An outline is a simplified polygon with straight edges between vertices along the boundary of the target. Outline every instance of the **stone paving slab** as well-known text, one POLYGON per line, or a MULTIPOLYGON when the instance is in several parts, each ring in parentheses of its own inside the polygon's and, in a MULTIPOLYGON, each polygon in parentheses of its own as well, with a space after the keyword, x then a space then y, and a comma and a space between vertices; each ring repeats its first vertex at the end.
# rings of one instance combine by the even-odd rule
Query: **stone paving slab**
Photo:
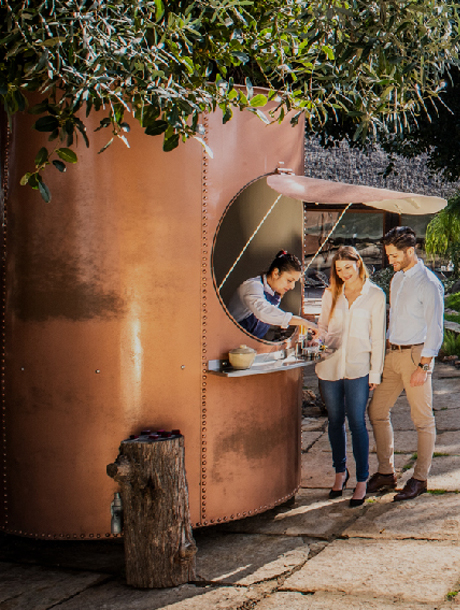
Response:
POLYGON ((456 431, 460 430, 460 409, 448 409, 436 411, 436 427, 438 432, 449 431, 456 431))
POLYGON ((410 407, 405 396, 400 398, 399 398, 396 404, 391 411, 391 420, 392 424, 395 434, 399 431, 411 431, 415 429, 410 414, 410 407))
MULTIPOLYGON (((428 490, 441 490, 451 492, 460 491, 460 456, 455 455, 451 456, 433 457, 432 464, 428 480, 428 490)), ((413 467, 405 472, 398 481, 398 489, 402 488, 410 477, 413 475, 413 467)), ((460 506, 460 496, 459 498, 459 508, 460 506)))
POLYGON ((225 526, 226 531, 239 532, 249 532, 262 534, 296 536, 326 539, 339 535, 357 518, 357 512, 349 507, 349 499, 352 494, 351 490, 345 492, 344 497, 333 500, 328 499, 326 490, 315 490, 301 489, 296 496, 294 505, 288 508, 274 509, 268 513, 233 522, 225 526))
POLYGON ((435 366, 434 379, 438 378, 439 379, 447 379, 451 378, 452 379, 460 377, 460 369, 457 369, 453 366, 449 364, 445 364, 438 361, 435 366))
POLYGON ((434 405, 437 409, 438 403, 442 402, 444 398, 452 397, 454 402, 453 407, 455 408, 459 408, 460 389, 459 378, 451 379, 439 379, 433 378, 433 387, 434 405), (456 403, 459 406, 455 406, 456 403))
POLYGON ((107 575, 89 572, 72 572, 65 570, 55 570, 38 566, 26 566, 6 564, 1 563, 0 568, 0 607, 10 610, 45 610, 64 601, 81 592, 108 579, 107 575))
MULTIPOLYGON (((253 603, 257 602, 264 594, 258 587, 248 588, 224 587, 220 587, 200 595, 192 597, 185 600, 164 606, 162 610, 235 610, 244 607, 253 607, 253 603)), ((272 588, 276 585, 272 584, 272 588)))
POLYGON ((424 494, 413 500, 406 502, 393 502, 393 494, 387 494, 377 499, 375 503, 369 505, 366 511, 343 532, 344 536, 352 538, 399 539, 406 539, 449 540, 460 541, 460 497, 456 494, 446 494, 440 495, 424 494))
POLYGON ((302 431, 319 431, 323 432, 328 418, 323 418, 303 417, 301 423, 301 427, 302 431))
POLYGON ((444 452, 450 454, 456 454, 460 455, 460 435, 458 431, 449 431, 445 432, 437 433, 435 452, 444 452))
POLYGON ((188 584, 168 589, 134 589, 116 581, 88 590, 59 605, 59 610, 157 610, 161 609, 188 610, 234 610, 249 600, 254 599, 254 595, 245 588, 227 587, 200 587, 188 584))
MULTIPOLYGON (((302 455, 301 466, 301 487, 312 489, 329 489, 333 483, 335 474, 332 464, 332 459, 331 454, 323 451, 322 452, 316 443, 312 450, 307 453, 302 455)), ((355 466, 353 454, 350 451, 347 455, 350 473, 350 478, 347 485, 348 489, 353 489, 356 485, 355 470, 355 466)), ((395 454, 395 467, 398 475, 403 467, 408 461, 411 455, 402 454, 395 454)), ((369 457, 369 466, 371 474, 377 471, 378 465, 377 456, 371 453, 369 457)))
POLYGON ((346 540, 336 540, 323 551, 307 562, 305 566, 288 578, 279 590, 310 592, 324 591, 330 593, 344 593, 348 595, 395 599, 403 601, 437 604, 444 601, 448 592, 453 590, 458 584, 460 572, 460 546, 454 542, 406 540, 384 540, 350 539, 346 540))
POLYGON ((441 411, 451 410, 456 411, 460 410, 460 393, 453 393, 449 392, 438 395, 434 394, 433 401, 433 410, 437 413, 441 411))
POLYGON ((369 610, 433 610, 433 606, 424 604, 407 602, 400 602, 386 599, 378 599, 367 597, 359 597, 351 595, 337 595, 324 593, 304 594, 296 592, 277 592, 272 595, 264 599, 255 606, 255 610, 369 610))
POLYGON ((248 585, 278 577, 307 561, 309 553, 309 548, 300 537, 286 536, 271 536, 253 533, 249 534, 226 533, 215 533, 197 540, 198 551, 197 556, 197 578, 205 581, 226 584, 248 585))
MULTIPOLYGON (((395 452, 407 454, 411 454, 417 451, 417 432, 412 424, 412 429, 406 430, 396 430, 394 433, 394 442, 395 452)), ((452 454, 460 454, 460 436, 456 430, 450 430, 445 432, 441 431, 437 433, 435 452, 444 452, 452 454)), ((314 445, 314 450, 331 453, 331 449, 327 433, 327 431, 317 439, 314 445)), ((376 453, 376 446, 374 437, 371 428, 369 432, 370 453, 376 453)), ((347 447, 351 449, 351 435, 347 430, 347 447)), ((438 412, 435 417, 438 421, 438 412)))
POLYGON ((323 437, 325 433, 321 431, 302 431, 301 436, 301 448, 302 452, 306 452, 314 445, 323 437))

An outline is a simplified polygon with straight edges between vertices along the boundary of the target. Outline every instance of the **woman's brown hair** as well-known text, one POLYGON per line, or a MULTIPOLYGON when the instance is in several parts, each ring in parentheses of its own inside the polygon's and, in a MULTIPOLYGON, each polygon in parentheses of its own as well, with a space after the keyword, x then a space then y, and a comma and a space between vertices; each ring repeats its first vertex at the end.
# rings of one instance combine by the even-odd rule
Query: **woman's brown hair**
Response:
POLYGON ((332 304, 329 317, 329 321, 333 314, 339 296, 342 291, 344 281, 340 279, 337 273, 335 265, 336 261, 341 261, 345 260, 357 262, 359 265, 359 277, 364 282, 369 276, 368 271, 358 251, 353 246, 341 246, 333 257, 332 261, 330 277, 330 284, 329 289, 332 294, 332 304))

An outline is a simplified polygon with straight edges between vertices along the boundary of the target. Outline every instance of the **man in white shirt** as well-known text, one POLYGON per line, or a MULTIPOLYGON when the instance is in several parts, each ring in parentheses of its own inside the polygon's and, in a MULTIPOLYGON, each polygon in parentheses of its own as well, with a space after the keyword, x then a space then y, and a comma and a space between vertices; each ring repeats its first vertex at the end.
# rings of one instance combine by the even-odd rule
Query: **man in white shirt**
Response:
POLYGON ((432 375, 434 360, 442 344, 443 332, 444 293, 442 284, 415 254, 416 235, 410 227, 395 227, 386 234, 383 241, 389 262, 396 272, 390 285, 390 317, 387 335, 387 350, 381 384, 375 390, 369 409, 369 414, 377 447, 378 471, 369 479, 367 491, 372 493, 397 487, 394 466, 394 450, 393 431, 389 413, 404 388, 411 410, 411 417, 418 434, 417 458, 413 475, 402 490, 393 497, 395 501, 413 499, 427 490, 427 479, 431 464, 436 435, 435 421, 432 409, 432 375))

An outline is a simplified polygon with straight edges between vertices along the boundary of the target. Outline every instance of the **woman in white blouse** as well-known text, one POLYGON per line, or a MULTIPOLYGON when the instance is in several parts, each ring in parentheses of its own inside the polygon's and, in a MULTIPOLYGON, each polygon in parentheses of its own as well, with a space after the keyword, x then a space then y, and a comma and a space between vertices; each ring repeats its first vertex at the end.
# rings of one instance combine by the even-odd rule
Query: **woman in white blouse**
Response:
POLYGON ((248 279, 240 285, 229 303, 229 310, 234 319, 246 330, 257 338, 264 338, 271 325, 286 328, 293 325, 297 326, 301 325, 311 328, 316 335, 316 326, 307 320, 290 312, 283 311, 280 307, 281 299, 286 293, 294 288, 301 275, 301 264, 296 256, 283 250, 276 255, 267 272, 257 277, 248 279))
POLYGON ((337 349, 330 357, 315 366, 323 398, 327 407, 329 422, 328 431, 336 477, 328 497, 335 498, 341 496, 349 477, 347 465, 345 417, 347 417, 352 437, 353 454, 355 459, 357 484, 349 506, 359 506, 364 502, 369 471, 368 461, 369 451, 369 438, 366 425, 365 415, 369 394, 381 381, 385 346, 386 301, 384 292, 370 280, 364 263, 358 252, 352 246, 342 246, 332 260, 330 286, 323 295, 321 312, 318 324, 320 338, 329 347, 337 349))

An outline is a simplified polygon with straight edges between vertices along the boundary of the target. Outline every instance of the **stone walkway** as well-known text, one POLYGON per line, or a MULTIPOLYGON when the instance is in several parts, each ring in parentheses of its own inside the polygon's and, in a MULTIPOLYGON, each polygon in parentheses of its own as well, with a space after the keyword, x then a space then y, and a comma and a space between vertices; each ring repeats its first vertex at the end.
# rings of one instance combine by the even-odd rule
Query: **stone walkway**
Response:
MULTIPOLYGON (((304 409, 302 440, 302 484, 294 502, 256 517, 195 532, 198 547, 197 564, 198 582, 166 590, 135 590, 126 585, 123 577, 124 561, 122 541, 52 542, 0 536, 0 610, 7 610, 167 610, 437 610, 460 609, 460 529, 460 371, 449 365, 438 364, 435 373, 435 405, 438 435, 428 493, 407 503, 393 503, 393 494, 369 498, 362 507, 350 509, 348 503, 355 482, 351 480, 343 498, 331 501, 326 498, 333 476, 325 417, 316 405, 304 409)), ((416 439, 405 398, 401 397, 393 410, 399 488, 410 477, 416 449, 416 439)), ((305 374, 305 385, 316 391, 317 383, 311 366, 305 374)), ((371 473, 376 469, 376 458, 371 435, 371 473)))

